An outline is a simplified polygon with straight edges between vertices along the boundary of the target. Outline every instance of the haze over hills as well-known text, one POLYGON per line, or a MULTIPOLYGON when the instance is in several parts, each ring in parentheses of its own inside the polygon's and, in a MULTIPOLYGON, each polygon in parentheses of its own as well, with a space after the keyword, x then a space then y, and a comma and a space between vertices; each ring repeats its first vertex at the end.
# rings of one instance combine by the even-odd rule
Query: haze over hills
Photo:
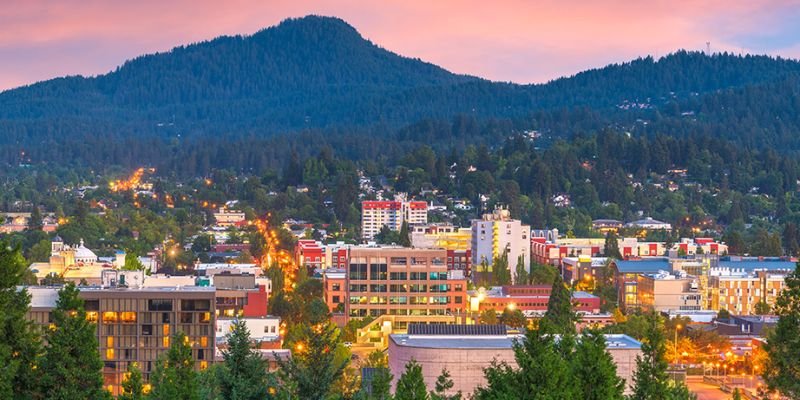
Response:
MULTIPOLYGON (((248 36, 223 37, 133 59, 108 74, 92 78, 72 77, 55 79, 0 93, 0 156, 4 162, 14 162, 22 148, 40 160, 56 160, 66 157, 70 162, 113 163, 127 156, 114 156, 115 143, 124 143, 124 153, 153 147, 158 141, 176 137, 206 140, 273 137, 282 133, 317 131, 330 140, 334 135, 360 134, 435 144, 440 139, 453 145, 452 136, 466 137, 455 132, 456 118, 467 118, 474 123, 495 123, 494 128, 469 128, 468 136, 491 142, 514 130, 536 129, 556 138, 610 128, 644 134, 655 132, 678 135, 711 134, 750 144, 767 143, 791 149, 800 148, 795 134, 800 126, 797 93, 800 62, 759 56, 712 55, 680 51, 661 59, 644 58, 589 71, 537 86, 492 82, 476 77, 454 74, 432 64, 394 54, 364 39, 352 26, 337 18, 311 16, 290 20, 248 36), (87 141, 110 150, 105 156, 87 154, 77 159, 65 156, 71 152, 87 153, 87 141), (34 147, 45 144, 47 151, 34 147)), ((134 155, 128 157, 161 157, 152 154, 134 155)))

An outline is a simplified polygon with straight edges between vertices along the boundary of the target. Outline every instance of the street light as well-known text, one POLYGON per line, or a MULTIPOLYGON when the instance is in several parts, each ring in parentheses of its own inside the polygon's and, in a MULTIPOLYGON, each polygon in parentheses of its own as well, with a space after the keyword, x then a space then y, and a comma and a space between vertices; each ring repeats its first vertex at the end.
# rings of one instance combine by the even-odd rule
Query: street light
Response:
POLYGON ((675 358, 677 362, 678 357, 678 353, 677 340, 678 330, 679 330, 683 327, 679 324, 675 326, 674 341, 674 346, 675 358))

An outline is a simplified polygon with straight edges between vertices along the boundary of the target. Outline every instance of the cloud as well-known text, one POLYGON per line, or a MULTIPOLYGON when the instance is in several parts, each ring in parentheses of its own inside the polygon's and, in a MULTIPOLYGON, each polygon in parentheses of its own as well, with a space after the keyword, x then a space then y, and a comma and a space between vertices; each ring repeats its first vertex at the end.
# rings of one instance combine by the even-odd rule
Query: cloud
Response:
POLYGON ((0 89, 69 74, 93 75, 106 72, 133 57, 227 34, 248 34, 277 23, 286 18, 314 14, 338 16, 356 27, 365 37, 390 50, 438 64, 450 70, 503 81, 541 82, 587 69, 646 55, 660 56, 681 48, 702 50, 708 40, 716 51, 752 52, 797 57, 800 40, 800 4, 796 1, 776 1, 765 3, 741 1, 628 1, 602 0, 589 2, 576 0, 508 1, 443 0, 431 1, 411 0, 265 1, 233 0, 224 2, 200 0, 113 2, 93 0, 64 0, 55 2, 21 1, 0 9, 0 89))

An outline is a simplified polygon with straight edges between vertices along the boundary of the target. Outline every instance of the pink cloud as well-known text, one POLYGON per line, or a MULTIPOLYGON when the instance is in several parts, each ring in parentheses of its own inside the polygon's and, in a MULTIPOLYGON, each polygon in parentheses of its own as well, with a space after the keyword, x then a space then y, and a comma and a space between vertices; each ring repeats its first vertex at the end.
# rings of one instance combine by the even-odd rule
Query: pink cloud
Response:
MULTIPOLYGON (((168 50, 174 46, 208 39, 225 34, 248 34, 275 24, 286 18, 314 14, 337 16, 352 24, 367 38, 389 50, 435 63, 455 72, 476 75, 495 80, 523 82, 541 82, 586 69, 650 54, 660 56, 680 48, 703 49, 709 40, 715 50, 765 52, 757 38, 767 34, 780 38, 786 20, 798 15, 798 2, 780 1, 766 3, 721 1, 577 1, 535 1, 513 0, 493 2, 469 0, 455 1, 384 0, 379 2, 351 0, 331 1, 261 1, 233 0, 222 3, 214 1, 152 1, 118 2, 65 0, 59 2, 25 1, 0 9, 0 77, 0 89, 67 74, 90 75, 107 72, 126 60, 145 53, 168 50)), ((769 53, 797 57, 800 38, 787 38, 786 46, 769 46, 769 53)))

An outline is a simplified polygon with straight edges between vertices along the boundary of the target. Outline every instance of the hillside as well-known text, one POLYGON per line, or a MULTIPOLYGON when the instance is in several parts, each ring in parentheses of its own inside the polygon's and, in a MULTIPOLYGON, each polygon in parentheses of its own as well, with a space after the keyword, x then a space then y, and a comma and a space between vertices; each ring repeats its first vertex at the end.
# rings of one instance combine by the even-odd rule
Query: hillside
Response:
MULTIPOLYGON (((38 161, 61 161, 90 166, 159 160, 176 156, 175 149, 163 148, 180 136, 182 146, 215 146, 217 140, 236 141, 277 138, 273 143, 296 143, 296 132, 304 131, 318 142, 337 136, 340 148, 343 141, 379 150, 395 144, 396 140, 462 146, 466 140, 493 142, 514 130, 536 129, 553 138, 565 138, 606 128, 633 132, 687 135, 705 132, 754 145, 769 143, 789 149, 800 148, 794 139, 799 128, 796 95, 800 62, 760 56, 712 55, 680 51, 657 60, 648 57, 592 70, 537 86, 500 83, 452 73, 424 61, 399 56, 364 39, 352 26, 337 18, 311 16, 290 20, 248 36, 224 37, 130 60, 112 72, 94 78, 74 77, 60 78, 0 93, 0 161, 16 162, 22 149, 38 161), (766 93, 784 93, 782 99, 762 98, 766 93), (370 138, 365 143, 354 136, 370 138)), ((280 148, 276 156, 284 160, 287 148, 280 148)))

